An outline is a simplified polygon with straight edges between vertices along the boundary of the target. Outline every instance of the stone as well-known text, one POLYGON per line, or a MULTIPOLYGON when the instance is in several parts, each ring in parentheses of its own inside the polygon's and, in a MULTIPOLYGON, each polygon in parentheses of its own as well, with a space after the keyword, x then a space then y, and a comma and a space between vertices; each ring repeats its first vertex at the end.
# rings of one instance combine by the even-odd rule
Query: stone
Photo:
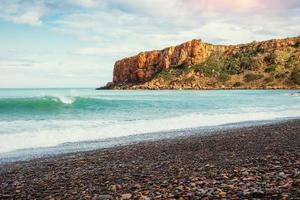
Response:
POLYGON ((116 192, 117 190, 117 186, 115 185, 111 185, 111 191, 116 192))
POLYGON ((284 177, 285 175, 285 173, 284 172, 280 172, 279 175, 279 176, 284 177))
POLYGON ((123 200, 127 200, 131 199, 132 195, 133 194, 127 193, 126 194, 122 194, 120 199, 123 200))
POLYGON ((113 198, 113 196, 109 195, 98 195, 93 197, 96 199, 105 200, 112 200, 113 198))
POLYGON ((136 189, 140 189, 141 187, 141 185, 139 184, 135 184, 134 187, 136 189))
POLYGON ((243 170, 242 175, 247 176, 249 175, 249 172, 248 171, 244 171, 243 170))
POLYGON ((218 192, 220 193, 218 194, 220 198, 226 198, 227 194, 226 192, 220 191, 222 192, 218 192))

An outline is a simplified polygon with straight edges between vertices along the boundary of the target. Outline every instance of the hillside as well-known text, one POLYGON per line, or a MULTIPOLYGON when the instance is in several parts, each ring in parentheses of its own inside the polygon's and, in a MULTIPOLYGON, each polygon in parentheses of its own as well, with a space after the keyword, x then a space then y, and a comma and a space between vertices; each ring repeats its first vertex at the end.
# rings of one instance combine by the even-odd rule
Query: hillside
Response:
POLYGON ((300 36, 297 37, 284 39, 276 39, 260 42, 255 41, 247 44, 233 45, 215 45, 204 43, 200 40, 193 40, 174 47, 166 48, 162 50, 157 50, 139 53, 138 55, 120 60, 115 63, 113 75, 113 82, 108 83, 103 89, 238 89, 242 88, 249 89, 254 89, 258 88, 267 89, 300 89, 300 36))

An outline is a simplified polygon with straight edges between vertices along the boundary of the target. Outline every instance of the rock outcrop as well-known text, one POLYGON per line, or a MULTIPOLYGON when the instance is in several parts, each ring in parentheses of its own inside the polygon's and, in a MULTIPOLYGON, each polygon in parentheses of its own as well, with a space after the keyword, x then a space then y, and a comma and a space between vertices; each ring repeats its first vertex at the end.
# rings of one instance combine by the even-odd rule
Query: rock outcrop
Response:
MULTIPOLYGON (((120 60, 115 63, 113 74, 113 82, 108 83, 104 88, 113 89, 207 89, 230 88, 242 87, 243 88, 261 88, 269 85, 262 82, 256 81, 255 84, 243 80, 246 72, 253 71, 257 73, 266 78, 270 78, 270 73, 266 72, 266 68, 272 65, 278 66, 280 73, 291 74, 295 68, 299 68, 300 58, 299 48, 300 40, 300 36, 292 38, 272 40, 261 42, 253 42, 248 44, 234 45, 215 45, 204 43, 200 40, 192 40, 174 47, 169 47, 162 50, 157 50, 142 52, 137 55, 120 60), (224 76, 228 75, 230 80, 222 81, 218 81, 218 77, 224 76), (287 62, 293 66, 286 66, 287 62), (256 66, 250 67, 255 62, 256 66), (189 83, 185 79, 190 79, 189 83), (276 54, 283 54, 279 56, 276 54)), ((297 88, 298 84, 289 84, 287 78, 283 81, 271 81, 275 84, 268 86, 276 88, 297 88)))
POLYGON ((152 79, 156 73, 160 72, 164 69, 168 69, 176 67, 185 67, 194 65, 200 63, 204 62, 211 54, 213 52, 217 50, 223 50, 227 47, 223 46, 214 46, 210 44, 203 43, 199 40, 193 40, 177 46, 164 49, 160 51, 154 50, 155 51, 142 52, 135 56, 123 59, 116 62, 114 68, 113 82, 118 84, 119 83, 134 83, 139 82, 139 83, 148 81, 152 79))

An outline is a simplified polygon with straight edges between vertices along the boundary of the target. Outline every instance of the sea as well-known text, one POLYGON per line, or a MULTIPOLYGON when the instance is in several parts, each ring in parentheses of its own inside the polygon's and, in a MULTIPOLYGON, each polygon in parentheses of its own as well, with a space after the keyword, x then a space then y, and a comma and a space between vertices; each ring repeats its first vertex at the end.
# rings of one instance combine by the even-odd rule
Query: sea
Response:
POLYGON ((79 152, 145 141, 179 137, 194 134, 207 134, 213 130, 269 123, 300 117, 300 96, 296 95, 298 91, 294 90, 186 90, 179 91, 169 90, 154 91, 150 90, 97 90, 89 88, 69 89, 0 89, 0 163, 13 162, 73 152, 79 152))

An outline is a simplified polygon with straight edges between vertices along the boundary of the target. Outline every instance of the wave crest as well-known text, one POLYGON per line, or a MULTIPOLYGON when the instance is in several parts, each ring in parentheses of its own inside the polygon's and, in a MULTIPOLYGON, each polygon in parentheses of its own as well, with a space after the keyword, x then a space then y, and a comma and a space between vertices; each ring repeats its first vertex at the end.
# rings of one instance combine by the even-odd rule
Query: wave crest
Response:
POLYGON ((73 106, 77 99, 77 97, 57 96, 42 96, 38 97, 18 98, 1 98, 0 101, 0 113, 11 112, 16 111, 19 113, 23 111, 31 111, 38 110, 36 111, 49 110, 56 110, 60 108, 68 107, 73 106))
POLYGON ((64 104, 65 104, 69 105, 74 103, 76 99, 75 97, 61 96, 55 96, 54 99, 55 99, 64 104))

